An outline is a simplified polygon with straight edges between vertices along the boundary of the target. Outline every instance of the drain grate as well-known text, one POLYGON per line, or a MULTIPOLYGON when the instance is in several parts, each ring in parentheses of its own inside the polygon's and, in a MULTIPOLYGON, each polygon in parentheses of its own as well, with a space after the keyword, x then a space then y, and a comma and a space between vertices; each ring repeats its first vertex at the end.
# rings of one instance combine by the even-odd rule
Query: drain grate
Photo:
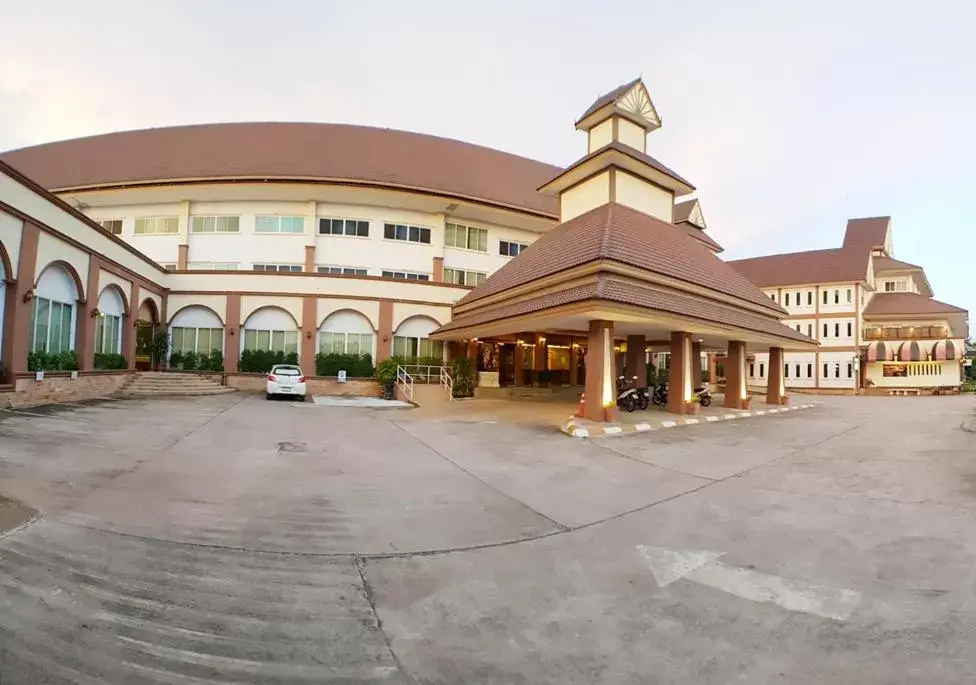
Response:
POLYGON ((283 452, 307 452, 307 445, 303 442, 277 442, 278 451, 283 452))

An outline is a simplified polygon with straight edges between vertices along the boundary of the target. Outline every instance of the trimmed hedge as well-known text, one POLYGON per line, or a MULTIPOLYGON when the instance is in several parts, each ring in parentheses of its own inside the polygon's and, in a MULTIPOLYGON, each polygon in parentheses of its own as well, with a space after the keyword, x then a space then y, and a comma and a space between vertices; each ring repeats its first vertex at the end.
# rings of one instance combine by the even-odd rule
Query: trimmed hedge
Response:
POLYGON ((275 364, 283 364, 298 365, 298 357, 297 353, 293 352, 286 354, 281 351, 253 350, 244 350, 241 355, 239 366, 240 372, 245 372, 268 373, 275 364))
POLYGON ((94 353, 93 364, 94 369, 103 370, 118 370, 127 368, 127 362, 123 355, 115 353, 94 353))
POLYGON ((199 371, 222 372, 224 368, 224 361, 222 353, 218 350, 214 350, 207 354, 199 354, 191 352, 183 353, 175 352, 170 355, 169 364, 169 369, 179 369, 189 371, 199 371))
POLYGON ((80 369, 77 355, 75 351, 65 351, 60 353, 52 354, 40 351, 30 352, 28 359, 28 370, 34 372, 43 370, 46 371, 72 371, 80 369))
POLYGON ((315 358, 315 372, 317 376, 337 376, 340 370, 345 370, 349 377, 372 377, 374 372, 371 354, 318 353, 315 358))

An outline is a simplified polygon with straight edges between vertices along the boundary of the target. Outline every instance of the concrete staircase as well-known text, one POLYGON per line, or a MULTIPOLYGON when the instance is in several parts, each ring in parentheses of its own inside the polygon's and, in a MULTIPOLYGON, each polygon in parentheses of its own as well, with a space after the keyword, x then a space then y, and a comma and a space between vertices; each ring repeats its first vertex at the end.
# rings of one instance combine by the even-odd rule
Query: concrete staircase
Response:
POLYGON ((135 375, 131 381, 119 391, 121 395, 139 397, 166 396, 192 396, 215 395, 235 392, 235 389, 222 385, 208 377, 191 373, 149 372, 142 372, 135 375))

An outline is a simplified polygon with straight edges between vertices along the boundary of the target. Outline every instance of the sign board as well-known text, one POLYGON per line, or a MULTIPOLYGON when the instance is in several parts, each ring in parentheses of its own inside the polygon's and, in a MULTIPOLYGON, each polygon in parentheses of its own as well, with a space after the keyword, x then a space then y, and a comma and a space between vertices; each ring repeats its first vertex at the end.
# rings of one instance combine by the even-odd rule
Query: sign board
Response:
POLYGON ((71 374, 71 379, 73 380, 77 380, 78 378, 78 371, 72 371, 71 374))
POLYGON ((39 381, 43 381, 44 377, 44 372, 45 371, 41 370, 35 372, 35 380, 39 382, 39 381))
POLYGON ((337 379, 339 383, 343 383, 347 382, 347 374, 346 370, 339 370, 338 373, 337 379))

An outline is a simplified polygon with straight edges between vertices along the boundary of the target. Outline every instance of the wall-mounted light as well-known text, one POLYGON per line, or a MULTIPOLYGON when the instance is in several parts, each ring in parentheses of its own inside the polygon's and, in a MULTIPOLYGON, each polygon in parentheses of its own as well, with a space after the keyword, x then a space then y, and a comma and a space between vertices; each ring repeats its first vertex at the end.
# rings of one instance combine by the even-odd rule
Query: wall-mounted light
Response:
POLYGON ((306 339, 311 339, 312 337, 312 332, 310 331, 306 331, 305 336, 306 339))
POLYGON ((91 318, 95 318, 98 317, 103 316, 102 312, 97 308, 96 308, 90 313, 91 318))
POLYGON ((25 292, 23 296, 23 302, 25 303, 29 302, 33 299, 35 295, 35 289, 30 289, 25 292))

